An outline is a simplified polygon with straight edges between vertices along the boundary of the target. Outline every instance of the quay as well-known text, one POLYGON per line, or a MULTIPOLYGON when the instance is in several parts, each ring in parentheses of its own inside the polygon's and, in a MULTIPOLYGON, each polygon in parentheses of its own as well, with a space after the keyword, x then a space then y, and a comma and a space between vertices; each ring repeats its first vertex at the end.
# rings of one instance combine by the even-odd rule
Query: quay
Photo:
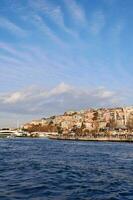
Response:
POLYGON ((133 142, 133 137, 95 137, 97 138, 93 137, 74 137, 58 136, 50 136, 47 138, 57 140, 64 140, 79 141, 87 141, 102 142, 133 142))

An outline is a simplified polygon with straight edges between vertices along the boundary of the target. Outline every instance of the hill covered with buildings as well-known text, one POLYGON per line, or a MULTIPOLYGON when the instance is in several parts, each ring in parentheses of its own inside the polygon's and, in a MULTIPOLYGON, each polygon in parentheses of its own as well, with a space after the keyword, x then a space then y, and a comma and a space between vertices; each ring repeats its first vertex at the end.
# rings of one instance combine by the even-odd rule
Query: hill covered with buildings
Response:
POLYGON ((100 135, 104 136, 109 134, 114 135, 120 133, 124 134, 125 135, 130 133, 131 135, 133 128, 133 107, 121 107, 117 108, 106 108, 92 109, 88 109, 76 112, 74 111, 65 112, 63 115, 53 116, 48 118, 44 118, 39 120, 35 120, 31 122, 24 125, 23 129, 30 132, 58 132, 59 135, 63 135, 67 136, 74 135, 78 137, 83 136, 81 137, 88 136, 93 136, 100 135))

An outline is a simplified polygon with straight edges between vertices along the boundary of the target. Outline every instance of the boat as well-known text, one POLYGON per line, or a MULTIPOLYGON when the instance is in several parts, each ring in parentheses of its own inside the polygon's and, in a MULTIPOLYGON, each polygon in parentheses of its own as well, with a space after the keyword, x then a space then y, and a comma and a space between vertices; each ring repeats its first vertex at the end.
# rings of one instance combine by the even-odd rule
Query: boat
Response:
POLYGON ((20 130, 13 130, 7 129, 3 129, 1 130, 0 131, 0 138, 10 138, 17 137, 21 137, 26 135, 26 133, 20 130))
POLYGON ((15 131, 8 129, 3 129, 1 130, 0 131, 0 138, 6 138, 6 137, 14 135, 14 133, 15 131))

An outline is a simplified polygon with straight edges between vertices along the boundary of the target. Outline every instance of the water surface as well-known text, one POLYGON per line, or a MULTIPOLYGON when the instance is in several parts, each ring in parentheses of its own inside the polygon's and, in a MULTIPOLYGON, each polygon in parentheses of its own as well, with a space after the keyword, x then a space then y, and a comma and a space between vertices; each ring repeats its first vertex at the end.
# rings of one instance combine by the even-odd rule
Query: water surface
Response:
POLYGON ((78 200, 110 200, 133 200, 133 145, 130 143, 119 143, 97 142, 85 142, 63 141, 58 141, 43 139, 0 139, 0 200, 78 200))

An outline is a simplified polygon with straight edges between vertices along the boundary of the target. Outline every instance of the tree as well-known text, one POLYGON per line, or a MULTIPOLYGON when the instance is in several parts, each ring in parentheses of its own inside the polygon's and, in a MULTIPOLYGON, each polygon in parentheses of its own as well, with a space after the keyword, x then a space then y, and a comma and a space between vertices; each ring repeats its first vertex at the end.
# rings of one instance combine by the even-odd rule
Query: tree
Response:
POLYGON ((31 133, 34 132, 57 132, 57 128, 54 124, 48 125, 50 124, 46 125, 42 125, 38 124, 39 125, 34 125, 28 126, 30 127, 26 130, 31 133))
POLYGON ((62 135, 63 131, 62 127, 59 125, 57 127, 57 131, 59 135, 62 135))

